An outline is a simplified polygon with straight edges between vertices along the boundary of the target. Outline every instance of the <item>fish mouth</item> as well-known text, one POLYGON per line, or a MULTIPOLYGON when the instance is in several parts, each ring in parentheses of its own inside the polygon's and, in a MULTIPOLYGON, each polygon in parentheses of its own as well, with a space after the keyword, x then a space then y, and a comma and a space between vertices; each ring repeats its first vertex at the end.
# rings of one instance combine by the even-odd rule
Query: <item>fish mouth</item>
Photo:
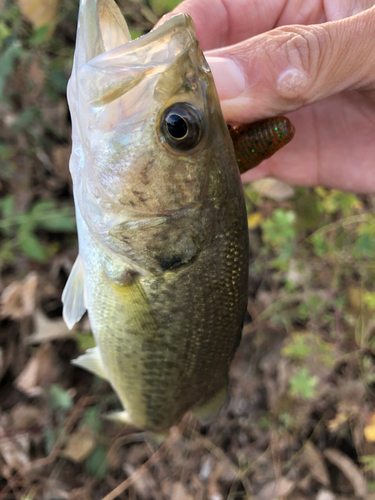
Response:
MULTIPOLYGON (((145 78, 161 74, 184 54, 194 47, 198 47, 193 21, 188 14, 177 14, 155 29, 135 40, 131 40, 130 34, 122 14, 113 0, 87 0, 81 2, 79 17, 73 72, 87 102, 96 107, 110 103, 135 87, 145 78)), ((202 58, 201 65, 204 71, 210 71, 206 61, 202 58)))
MULTIPOLYGON (((114 0, 81 0, 77 31, 76 47, 74 61, 75 65, 79 67, 94 60, 98 66, 119 62, 122 57, 128 54, 135 65, 138 61, 143 65, 153 59, 155 65, 155 56, 157 59, 165 42, 175 38, 179 40, 181 47, 174 46, 172 51, 166 46, 164 51, 166 58, 178 58, 182 50, 188 50, 190 45, 197 42, 193 20, 189 15, 182 13, 175 15, 150 32, 132 41, 125 19, 114 0), (140 52, 146 47, 152 50, 142 55, 144 60, 139 60, 140 52)), ((121 71, 121 64, 116 68, 121 71)))

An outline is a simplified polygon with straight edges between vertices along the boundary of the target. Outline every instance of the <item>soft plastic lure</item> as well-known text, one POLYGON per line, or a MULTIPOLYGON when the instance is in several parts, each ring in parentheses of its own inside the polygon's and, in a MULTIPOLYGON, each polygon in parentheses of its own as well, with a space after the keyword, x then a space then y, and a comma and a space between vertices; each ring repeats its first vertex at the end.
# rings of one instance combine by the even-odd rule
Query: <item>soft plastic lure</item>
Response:
POLYGON ((241 174, 255 167, 273 155, 280 149, 291 141, 296 130, 288 119, 282 116, 275 117, 265 119, 249 124, 241 125, 237 127, 230 127, 230 134, 232 139, 238 166, 241 174))

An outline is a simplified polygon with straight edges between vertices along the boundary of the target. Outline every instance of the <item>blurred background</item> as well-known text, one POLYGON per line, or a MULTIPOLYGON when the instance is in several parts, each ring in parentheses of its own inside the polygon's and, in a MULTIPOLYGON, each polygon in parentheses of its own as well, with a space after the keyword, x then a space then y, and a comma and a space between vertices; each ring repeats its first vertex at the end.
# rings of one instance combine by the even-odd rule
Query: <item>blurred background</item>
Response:
MULTIPOLYGON (((119 407, 117 398, 107 383, 71 365, 69 361, 94 344, 86 317, 70 333, 62 321, 61 293, 78 251, 71 181, 68 166, 71 144, 70 119, 66 99, 66 86, 71 71, 79 0, 0 0, 0 500, 90 500, 119 498, 133 500, 315 499, 320 500, 375 498, 375 370, 374 365, 375 343, 375 198, 324 189, 295 188, 268 178, 245 187, 251 250, 249 301, 242 342, 231 371, 231 400, 215 422, 204 428, 188 415, 157 455, 135 428, 117 426, 102 419, 101 415, 119 407)), ((161 15, 173 9, 178 0, 118 0, 134 38, 148 32, 161 15)))

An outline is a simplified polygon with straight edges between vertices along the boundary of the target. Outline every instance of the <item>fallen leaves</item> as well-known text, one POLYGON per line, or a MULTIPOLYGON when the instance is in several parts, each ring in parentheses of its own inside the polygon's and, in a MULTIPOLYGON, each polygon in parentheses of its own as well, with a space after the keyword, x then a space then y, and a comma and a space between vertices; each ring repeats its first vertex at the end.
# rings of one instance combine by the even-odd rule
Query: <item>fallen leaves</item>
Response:
POLYGON ((271 199, 277 201, 282 201, 286 200, 290 198, 294 195, 295 191, 293 187, 283 182, 276 179, 270 178, 264 178, 253 182, 252 186, 255 191, 260 195, 271 199))
POLYGON ((260 224, 264 218, 262 214, 259 212, 254 212, 248 215, 248 226, 249 230, 253 230, 257 228, 260 224))
POLYGON ((0 454, 8 466, 12 470, 18 470, 23 468, 29 464, 30 460, 29 456, 30 446, 30 442, 29 438, 27 434, 18 434, 12 437, 6 437, 4 430, 0 425, 0 454))
POLYGON ((327 467, 322 454, 310 441, 307 441, 303 449, 303 453, 301 458, 302 464, 308 467, 309 472, 314 479, 322 485, 326 487, 330 485, 330 479, 327 467))
POLYGON ((49 342, 49 341, 67 338, 74 336, 74 332, 68 329, 65 323, 61 318, 53 320, 48 319, 40 310, 36 310, 34 318, 34 332, 25 339, 25 344, 35 344, 49 342))
POLYGON ((22 281, 14 281, 6 287, 2 293, 0 301, 0 317, 8 317, 12 319, 17 320, 30 316, 34 313, 36 304, 36 295, 38 283, 37 273, 31 271, 22 281))
POLYGON ((340 451, 336 449, 332 448, 328 448, 324 450, 323 454, 325 458, 339 469, 349 481, 353 488, 356 498, 365 499, 367 495, 367 487, 365 479, 359 467, 346 455, 340 451))
POLYGON ((60 456, 64 457, 77 463, 81 463, 91 454, 94 449, 96 445, 97 439, 96 435, 89 428, 82 426, 79 430, 72 433, 69 437, 66 445, 64 449, 60 452, 60 456))
POLYGON ((368 422, 364 429, 364 433, 365 437, 368 442, 375 442, 375 413, 372 413, 369 417, 368 422))
POLYGON ((48 26, 51 35, 57 20, 57 15, 59 7, 59 0, 17 0, 22 14, 36 29, 40 28, 43 26, 48 26))
POLYGON ((24 368, 15 381, 15 387, 22 392, 29 396, 37 396, 43 394, 45 387, 57 381, 60 374, 59 364, 57 362, 55 351, 50 344, 45 344, 36 349, 24 368))
POLYGON ((194 496, 189 493, 184 485, 180 482, 176 482, 175 484, 174 482, 172 493, 171 500, 194 500, 194 496))

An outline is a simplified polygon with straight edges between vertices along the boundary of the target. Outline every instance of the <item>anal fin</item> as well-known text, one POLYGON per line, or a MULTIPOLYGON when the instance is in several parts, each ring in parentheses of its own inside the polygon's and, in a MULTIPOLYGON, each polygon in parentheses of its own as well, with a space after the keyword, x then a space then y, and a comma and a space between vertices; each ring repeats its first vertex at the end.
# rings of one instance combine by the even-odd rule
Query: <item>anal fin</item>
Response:
POLYGON ((84 369, 96 375, 105 379, 108 378, 103 365, 100 352, 97 346, 93 348, 89 349, 84 354, 80 356, 76 359, 71 361, 72 364, 79 367, 84 369))
POLYGON ((62 295, 63 309, 63 318, 69 329, 73 327, 76 322, 78 322, 86 311, 85 298, 85 277, 83 264, 79 253, 74 264, 65 287, 62 295))
POLYGON ((121 424, 132 424, 132 422, 128 413, 125 409, 124 411, 117 411, 109 413, 103 416, 107 420, 108 420, 121 424))

